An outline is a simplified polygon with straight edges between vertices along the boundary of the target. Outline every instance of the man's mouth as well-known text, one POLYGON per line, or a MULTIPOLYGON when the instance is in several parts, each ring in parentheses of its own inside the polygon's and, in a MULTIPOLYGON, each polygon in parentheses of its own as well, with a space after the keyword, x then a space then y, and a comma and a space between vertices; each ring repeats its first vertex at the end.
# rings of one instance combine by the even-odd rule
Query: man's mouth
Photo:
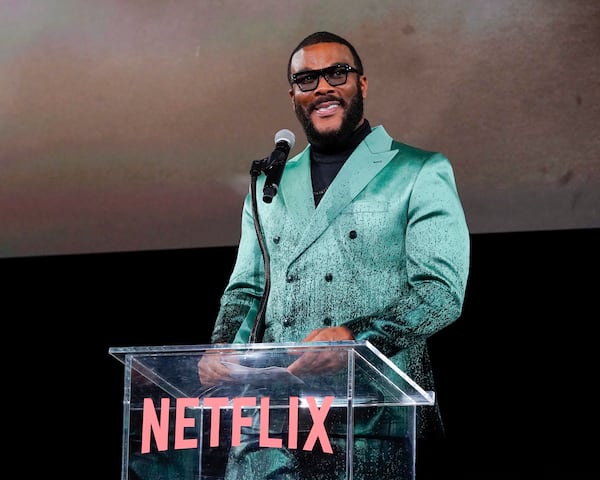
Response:
POLYGON ((341 107, 341 103, 338 101, 325 101, 321 102, 313 107, 313 112, 320 116, 327 116, 331 115, 337 111, 341 107))

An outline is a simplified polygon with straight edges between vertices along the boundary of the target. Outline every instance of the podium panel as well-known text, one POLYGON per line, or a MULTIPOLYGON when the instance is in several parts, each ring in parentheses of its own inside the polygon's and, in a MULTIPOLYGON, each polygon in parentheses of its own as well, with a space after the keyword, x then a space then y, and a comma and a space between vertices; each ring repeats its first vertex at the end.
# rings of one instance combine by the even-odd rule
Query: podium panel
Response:
POLYGON ((368 480, 377 471, 377 480, 411 480, 415 478, 416 440, 416 407, 434 404, 434 393, 424 390, 368 342, 344 341, 338 342, 234 344, 131 347, 111 347, 108 352, 124 364, 122 480, 258 480, 270 478, 281 480, 368 480), (201 385, 197 364, 206 355, 229 367, 229 378, 216 385, 201 385), (302 355, 309 356, 318 365, 323 356, 336 359, 336 371, 293 375, 287 367, 302 355), (382 465, 386 476, 381 476, 382 465))

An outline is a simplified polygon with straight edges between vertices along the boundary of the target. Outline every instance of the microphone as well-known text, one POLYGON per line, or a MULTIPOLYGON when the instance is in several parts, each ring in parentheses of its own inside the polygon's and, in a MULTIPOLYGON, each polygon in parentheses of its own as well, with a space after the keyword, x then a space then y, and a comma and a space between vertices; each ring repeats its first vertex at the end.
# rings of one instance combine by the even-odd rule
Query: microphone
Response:
POLYGON ((270 156, 265 170, 266 178, 263 190, 263 201, 270 204, 277 193, 285 165, 290 151, 293 147, 295 143, 295 137, 294 133, 287 129, 282 129, 275 134, 274 139, 276 146, 270 156))

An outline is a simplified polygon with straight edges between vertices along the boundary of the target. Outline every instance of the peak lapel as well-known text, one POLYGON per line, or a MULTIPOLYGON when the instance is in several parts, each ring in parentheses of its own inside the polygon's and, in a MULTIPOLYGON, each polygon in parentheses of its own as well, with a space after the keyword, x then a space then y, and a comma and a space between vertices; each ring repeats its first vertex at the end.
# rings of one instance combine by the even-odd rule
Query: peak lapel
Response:
MULTIPOLYGON (((356 149, 348 159, 338 174, 318 206, 313 212, 290 259, 290 264, 311 245, 335 219, 356 197, 364 188, 396 154, 397 150, 390 150, 392 139, 382 126, 373 129, 371 133, 356 149)), ((312 201, 312 189, 309 197, 312 201)), ((307 176, 310 180, 310 171, 307 176)))

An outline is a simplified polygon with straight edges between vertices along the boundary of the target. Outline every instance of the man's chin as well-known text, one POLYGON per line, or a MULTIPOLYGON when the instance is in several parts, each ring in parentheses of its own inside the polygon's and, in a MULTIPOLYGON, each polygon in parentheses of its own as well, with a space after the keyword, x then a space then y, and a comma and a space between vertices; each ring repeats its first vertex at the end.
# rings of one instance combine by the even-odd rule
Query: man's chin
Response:
POLYGON ((337 120, 326 121, 322 121, 322 119, 318 119, 320 120, 316 122, 313 121, 313 128, 316 133, 321 136, 327 137, 336 135, 336 133, 340 131, 341 127, 341 121, 337 120))

